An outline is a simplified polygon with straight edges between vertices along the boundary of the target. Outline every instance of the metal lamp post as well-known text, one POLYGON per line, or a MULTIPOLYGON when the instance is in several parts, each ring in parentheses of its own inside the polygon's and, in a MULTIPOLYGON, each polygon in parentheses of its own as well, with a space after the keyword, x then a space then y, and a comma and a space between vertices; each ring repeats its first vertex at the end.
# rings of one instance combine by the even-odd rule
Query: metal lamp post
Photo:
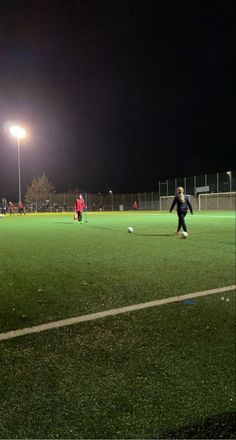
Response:
POLYGON ((232 173, 231 171, 227 171, 227 175, 229 176, 229 180, 230 194, 230 210, 231 208, 231 199, 232 185, 232 173))
POLYGON ((22 201, 21 192, 21 175, 20 156, 20 140, 25 138, 26 136, 26 131, 24 128, 17 126, 13 126, 10 128, 10 132, 13 137, 17 138, 18 156, 18 180, 19 198, 19 203, 23 202, 22 201))
POLYGON ((113 193, 111 189, 109 192, 111 196, 111 200, 112 210, 113 212, 113 193))
POLYGON ((232 172, 231 171, 227 171, 227 175, 229 176, 229 182, 230 190, 230 194, 232 191, 232 172))

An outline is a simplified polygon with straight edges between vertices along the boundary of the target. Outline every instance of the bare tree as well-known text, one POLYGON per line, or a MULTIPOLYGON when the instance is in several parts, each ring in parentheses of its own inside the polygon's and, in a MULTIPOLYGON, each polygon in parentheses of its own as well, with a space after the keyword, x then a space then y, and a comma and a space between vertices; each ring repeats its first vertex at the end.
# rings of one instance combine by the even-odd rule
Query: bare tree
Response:
POLYGON ((33 203, 37 205, 40 204, 40 205, 44 204, 47 199, 50 199, 50 194, 55 191, 54 190, 52 183, 50 183, 45 173, 44 173, 40 176, 34 179, 33 180, 31 184, 27 189, 27 192, 25 198, 26 203, 30 203, 31 204, 33 203))

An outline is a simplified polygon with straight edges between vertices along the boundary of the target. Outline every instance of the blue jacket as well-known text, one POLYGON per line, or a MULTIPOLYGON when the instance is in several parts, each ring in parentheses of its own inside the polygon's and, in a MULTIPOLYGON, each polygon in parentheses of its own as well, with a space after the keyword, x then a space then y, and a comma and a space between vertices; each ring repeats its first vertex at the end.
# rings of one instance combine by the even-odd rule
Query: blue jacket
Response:
POLYGON ((189 207, 191 213, 193 213, 192 205, 191 204, 189 200, 188 196, 184 195, 184 200, 182 203, 180 200, 180 194, 177 194, 174 199, 170 209, 170 213, 171 212, 176 204, 177 204, 177 212, 184 213, 186 213, 189 207))

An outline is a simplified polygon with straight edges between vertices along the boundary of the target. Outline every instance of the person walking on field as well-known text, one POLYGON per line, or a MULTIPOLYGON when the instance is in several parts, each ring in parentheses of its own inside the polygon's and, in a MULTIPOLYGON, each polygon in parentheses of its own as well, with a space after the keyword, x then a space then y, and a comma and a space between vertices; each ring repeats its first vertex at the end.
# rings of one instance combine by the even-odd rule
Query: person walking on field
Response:
POLYGON ((80 223, 82 222, 82 214, 84 209, 86 208, 84 200, 81 194, 80 193, 79 198, 76 199, 75 206, 75 211, 77 214, 78 218, 77 218, 80 223))
POLYGON ((187 233, 187 229, 185 221, 185 217, 189 208, 192 215, 193 213, 193 209, 188 197, 184 194, 184 190, 181 186, 177 188, 177 193, 174 199, 170 209, 171 213, 176 204, 177 205, 178 225, 178 227, 176 232, 177 236, 182 226, 183 230, 183 231, 187 233))

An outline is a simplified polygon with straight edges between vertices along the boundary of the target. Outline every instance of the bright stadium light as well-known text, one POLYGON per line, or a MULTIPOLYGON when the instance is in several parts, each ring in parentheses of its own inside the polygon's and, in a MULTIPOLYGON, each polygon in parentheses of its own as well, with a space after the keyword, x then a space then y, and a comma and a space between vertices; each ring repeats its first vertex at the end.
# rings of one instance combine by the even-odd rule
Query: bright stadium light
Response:
POLYGON ((231 208, 231 199, 232 185, 232 173, 231 171, 227 171, 227 173, 225 173, 229 176, 229 180, 230 194, 230 210, 231 208))
POLYGON ((227 171, 227 173, 226 173, 229 177, 230 192, 232 192, 232 172, 231 171, 227 171))
POLYGON ((25 138, 27 134, 25 129, 21 127, 17 126, 13 126, 10 128, 10 132, 12 136, 20 140, 21 139, 25 138))
POLYGON ((111 195, 111 200, 112 210, 113 212, 113 194, 112 190, 109 190, 109 194, 111 195))
POLYGON ((24 139, 25 138, 27 134, 25 129, 19 126, 14 125, 10 127, 10 132, 13 137, 17 138, 18 154, 18 179, 19 197, 19 203, 23 202, 22 201, 21 196, 21 176, 20 157, 20 140, 24 139))

